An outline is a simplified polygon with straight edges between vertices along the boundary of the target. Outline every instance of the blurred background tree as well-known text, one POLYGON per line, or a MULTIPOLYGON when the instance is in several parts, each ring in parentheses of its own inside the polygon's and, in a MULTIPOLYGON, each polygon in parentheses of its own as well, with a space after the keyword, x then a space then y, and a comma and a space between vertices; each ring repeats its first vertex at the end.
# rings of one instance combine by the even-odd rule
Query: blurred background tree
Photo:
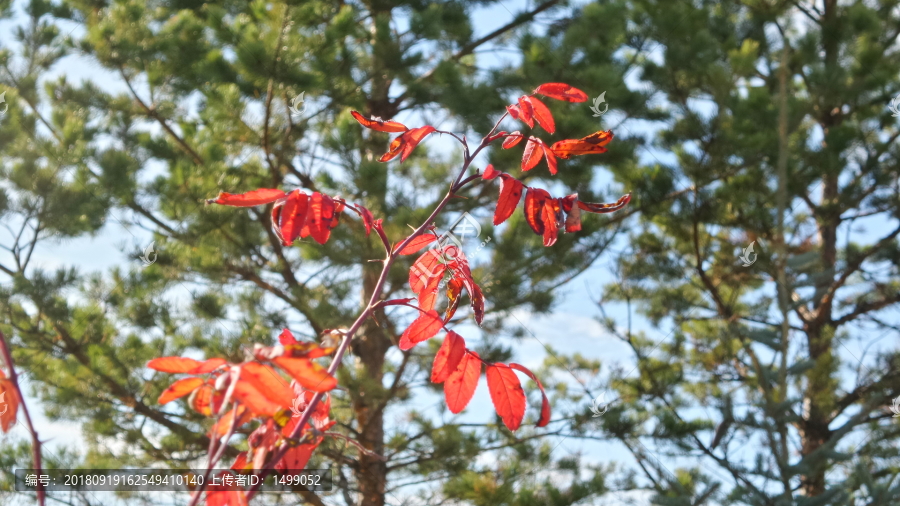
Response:
MULTIPOLYGON (((327 244, 282 248, 270 232, 266 212, 206 209, 201 202, 219 192, 275 187, 318 190, 361 202, 387 221, 389 237, 399 238, 426 216, 449 182, 459 157, 432 139, 403 165, 377 163, 389 136, 362 132, 347 111, 483 135, 509 100, 543 82, 566 81, 596 96, 605 91, 610 110, 598 120, 587 105, 550 104, 559 124, 554 140, 612 127, 617 136, 608 154, 567 161, 552 181, 538 168, 523 177, 545 188, 554 183, 595 202, 631 191, 635 197, 626 213, 585 220, 585 230, 545 249, 518 217, 496 231, 487 223, 497 188, 487 183, 452 208, 484 219, 481 238, 490 238, 474 275, 489 288, 489 319, 464 337, 482 336, 479 352, 494 360, 508 359, 524 333, 512 311, 547 312, 559 307, 559 289, 604 260, 613 260, 614 276, 597 301, 601 322, 633 350, 634 363, 601 370, 602 348, 567 358, 549 348, 544 375, 555 391, 555 420, 547 430, 508 432, 493 419, 473 424, 439 416, 427 375, 433 350, 402 354, 394 346, 412 311, 383 314, 360 335, 342 369, 333 415, 342 431, 385 460, 365 455, 339 441, 328 441, 314 463, 336 469, 337 491, 328 497, 304 494, 310 504, 397 505, 416 493, 423 504, 589 505, 611 490, 638 492, 635 503, 764 505, 893 504, 898 500, 896 425, 887 407, 900 392, 898 365, 898 124, 887 105, 900 91, 898 1, 600 1, 569 6, 552 0, 507 11, 500 2, 83 3, 22 2, 27 16, 14 32, 21 44, 0 54, 0 79, 11 107, 0 121, 4 223, 11 228, 0 270, 7 275, 0 297, 3 324, 48 416, 81 424, 89 445, 82 466, 186 465, 204 454, 207 421, 180 406, 161 409, 154 401, 169 379, 149 375, 142 365, 153 356, 189 353, 240 358, 255 341, 270 344, 284 325, 311 340, 352 320, 374 279, 379 246, 350 218, 327 244), (114 224, 142 238, 151 232, 159 257, 150 267, 83 273, 70 268, 50 271, 29 264, 35 244, 95 234, 114 224), (629 457, 615 469, 553 454, 564 439, 616 445, 629 457), (73 82, 46 74, 69 54, 91 62, 108 82, 73 82), (475 36, 478 13, 493 6, 513 18, 475 36), (598 424, 585 404, 605 387, 610 405, 598 424), (289 110, 301 92, 305 98, 300 115, 289 110)), ((492 152, 484 162, 517 174, 518 150, 492 152)), ((405 296, 406 265, 399 266, 389 282, 388 296, 405 296)), ((21 464, 27 452, 10 450, 4 459, 21 464)))

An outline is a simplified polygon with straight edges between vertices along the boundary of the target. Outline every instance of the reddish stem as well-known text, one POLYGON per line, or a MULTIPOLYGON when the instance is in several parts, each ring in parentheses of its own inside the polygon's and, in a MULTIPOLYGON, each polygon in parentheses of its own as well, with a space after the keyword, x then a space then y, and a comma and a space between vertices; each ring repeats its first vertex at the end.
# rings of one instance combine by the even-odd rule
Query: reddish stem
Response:
MULTIPOLYGON (((32 453, 34 464, 34 468, 39 475, 43 473, 42 466, 41 443, 35 430, 18 381, 18 377, 10 350, 6 341, 4 334, 0 330, 0 350, 8 367, 10 381, 14 388, 23 412, 27 428, 31 436, 32 442, 32 453)), ((39 506, 45 506, 45 492, 42 484, 39 479, 36 489, 38 502, 39 506)))

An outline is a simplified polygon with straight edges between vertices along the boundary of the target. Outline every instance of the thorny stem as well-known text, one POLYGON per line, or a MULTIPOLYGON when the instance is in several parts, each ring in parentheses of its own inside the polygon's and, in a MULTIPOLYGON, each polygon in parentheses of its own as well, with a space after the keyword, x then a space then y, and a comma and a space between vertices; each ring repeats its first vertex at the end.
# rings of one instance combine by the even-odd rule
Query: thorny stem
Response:
MULTIPOLYGON (((393 248, 385 246, 386 252, 383 269, 373 290, 368 305, 345 334, 327 371, 330 375, 334 375, 355 334, 365 321, 369 318, 380 303, 379 299, 390 270, 400 251, 419 235, 429 228, 439 214, 460 189, 474 178, 467 178, 463 183, 461 181, 475 157, 489 144, 488 140, 498 127, 501 121, 507 116, 505 112, 471 155, 466 144, 462 141, 466 151, 465 159, 460 172, 448 192, 426 220, 408 237, 397 246, 393 248)), ((288 439, 296 439, 303 430, 310 418, 318 402, 322 399, 324 393, 315 393, 300 418, 295 428, 288 439)), ((272 455, 261 471, 260 476, 262 482, 289 449, 288 445, 281 445, 272 455)), ((248 503, 258 492, 259 485, 254 485, 247 493, 246 499, 248 503)), ((196 500, 192 499, 190 506, 196 506, 196 500)), ((199 498, 202 487, 195 497, 199 498)))
MULTIPOLYGON (((8 367, 9 375, 9 379, 15 391, 24 416, 27 428, 31 436, 32 442, 32 455, 34 463, 34 468, 39 475, 43 473, 42 468, 41 443, 35 430, 18 381, 18 376, 14 366, 13 359, 4 335, 0 330, 0 350, 8 367)), ((42 482, 38 481, 36 489, 37 497, 39 506, 45 506, 45 493, 42 482)))

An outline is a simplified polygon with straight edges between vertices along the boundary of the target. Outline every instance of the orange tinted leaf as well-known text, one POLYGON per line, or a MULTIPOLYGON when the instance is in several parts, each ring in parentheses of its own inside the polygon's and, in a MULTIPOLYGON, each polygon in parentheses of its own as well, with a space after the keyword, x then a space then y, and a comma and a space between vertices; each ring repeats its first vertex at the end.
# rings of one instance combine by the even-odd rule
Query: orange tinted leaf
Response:
POLYGON ((219 358, 212 358, 214 359, 209 359, 202 362, 195 368, 187 371, 187 373, 196 375, 209 373, 226 364, 226 360, 219 358))
POLYGON ((503 141, 502 146, 503 149, 508 149, 518 144, 524 137, 518 130, 512 133, 503 141))
POLYGON ((211 199, 207 200, 208 204, 214 203, 224 205, 240 207, 250 207, 258 205, 271 203, 287 195, 282 191, 277 189, 264 189, 266 188, 251 191, 243 194, 233 194, 225 192, 221 192, 216 199, 211 199))
POLYGON ((465 343, 464 339, 457 333, 450 331, 447 334, 441 346, 434 359, 431 377, 431 381, 435 383, 442 383, 457 369, 466 352, 465 343))
POLYGON ((505 364, 489 364, 486 369, 487 382, 491 398, 497 412, 509 430, 514 431, 519 428, 524 417, 526 402, 526 398, 520 382, 515 373, 505 364))
POLYGON ((404 132, 408 130, 406 126, 398 122, 392 121, 384 121, 379 118, 371 119, 365 117, 355 110, 350 113, 361 125, 367 128, 382 132, 404 132))
POLYGON ((443 248, 439 249, 429 249, 416 260, 411 267, 409 275, 409 283, 411 288, 414 293, 418 294, 429 284, 431 279, 435 277, 441 278, 446 271, 447 267, 443 254, 443 248))
POLYGON ((612 131, 608 130, 609 131, 599 131, 589 135, 581 139, 583 141, 592 144, 604 146, 606 145, 613 139, 614 135, 612 131))
POLYGON ((273 416, 283 407, 269 399, 252 383, 244 379, 240 379, 233 385, 232 398, 248 409, 256 416, 273 416))
POLYGON ((284 455, 275 465, 276 471, 297 470, 304 469, 311 457, 314 451, 319 445, 324 438, 320 436, 316 438, 314 443, 305 443, 291 447, 286 451, 284 455))
POLYGON ((268 399, 284 408, 289 408, 292 404, 295 396, 287 381, 283 378, 273 369, 270 366, 256 362, 247 362, 241 366, 241 370, 240 379, 250 383, 268 399))
POLYGON ((225 487, 221 485, 210 485, 206 493, 206 506, 248 506, 245 493, 239 490, 229 490, 225 487))
POLYGON ((493 225, 499 225, 508 219, 515 210, 521 200, 522 192, 524 185, 518 180, 507 174, 501 174, 501 188, 493 220, 493 225))
POLYGON ((483 294, 479 286, 472 281, 471 285, 466 285, 469 292, 474 318, 477 324, 480 326, 484 317, 484 299, 483 294))
POLYGON ((525 199, 525 207, 524 212, 527 222, 534 232, 539 235, 543 235, 545 227, 542 214, 545 200, 550 199, 550 194, 545 190, 538 188, 534 188, 528 187, 525 199))
POLYGON ((192 394, 189 400, 189 403, 194 410, 205 416, 212 416, 213 412, 212 400, 214 391, 212 385, 204 385, 195 390, 192 394))
POLYGON ((586 101, 588 97, 584 92, 565 83, 545 83, 538 87, 534 92, 554 99, 577 103, 586 101))
POLYGON ((326 392, 334 389, 337 385, 336 379, 328 373, 326 369, 306 358, 298 358, 278 357, 272 360, 277 366, 285 371, 301 385, 306 389, 316 392, 326 392))
POLYGON ((534 118, 542 128, 552 135, 555 131, 555 122, 550 111, 544 103, 535 97, 527 96, 522 98, 527 102, 528 102, 532 109, 534 118))
POLYGON ((204 380, 201 378, 191 377, 193 378, 186 378, 176 381, 165 390, 162 393, 158 399, 158 402, 161 406, 191 393, 203 384, 204 380))
POLYGON ((528 171, 535 167, 539 163, 544 152, 542 147, 543 141, 532 136, 529 138, 523 153, 522 163, 521 167, 523 171, 528 171))
POLYGON ((294 190, 288 194, 288 196, 283 203, 277 203, 273 208, 273 228, 277 235, 281 240, 283 245, 288 246, 292 244, 299 236, 302 228, 306 223, 308 204, 308 195, 298 190, 294 190))
POLYGON ((540 417, 536 425, 538 427, 544 427, 550 422, 551 412, 550 404, 543 385, 533 372, 520 364, 512 363, 508 367, 524 373, 538 385, 542 395, 542 404, 540 417))
POLYGON ((236 430, 251 420, 255 416, 252 412, 244 406, 238 405, 237 410, 237 418, 234 417, 235 410, 229 409, 221 416, 213 426, 210 431, 211 436, 215 435, 221 437, 227 435, 231 428, 232 421, 234 420, 234 429, 236 430))
POLYGON ((487 180, 491 180, 499 176, 500 172, 495 169, 492 164, 488 164, 484 171, 482 175, 482 179, 487 180))
POLYGON ((443 326, 443 321, 435 310, 429 310, 418 317, 404 332, 399 341, 399 348, 405 351, 410 349, 418 343, 429 339, 438 333, 443 326))
POLYGON ((403 249, 398 252, 401 255, 409 255, 417 252, 427 245, 435 241, 438 238, 433 234, 429 232, 423 232, 410 241, 403 249))
POLYGON ((434 308, 437 298, 439 286, 443 276, 430 277, 427 284, 418 296, 419 308, 425 311, 429 311, 434 308))
POLYGON ((607 151, 605 147, 614 137, 612 130, 608 131, 599 131, 595 133, 578 140, 572 139, 568 139, 556 142, 551 146, 551 150, 560 158, 567 159, 571 156, 575 155, 596 154, 604 153, 607 151))
POLYGON ((331 227, 331 223, 335 215, 335 206, 333 198, 315 191, 310 199, 308 218, 309 232, 313 239, 320 244, 325 244, 330 237, 331 227))
POLYGON ((590 203, 578 201, 577 205, 579 208, 588 212, 601 214, 614 212, 626 206, 630 202, 631 194, 629 193, 620 198, 614 203, 590 203))
POLYGON ((462 280, 455 277, 448 281, 447 295, 449 303, 445 313, 444 319, 445 325, 451 319, 458 307, 462 290, 464 284, 462 280))
POLYGON ((0 404, 4 409, 0 416, 0 430, 5 433, 9 432, 16 422, 18 407, 20 403, 20 399, 17 391, 11 380, 5 378, 5 374, 0 369, 0 404))
POLYGON ((188 373, 202 365, 201 362, 193 359, 173 356, 174 357, 164 357, 153 359, 147 363, 147 367, 161 372, 170 373, 188 373))
POLYGON ((452 413, 457 414, 461 412, 471 400, 476 390, 481 371, 481 361, 477 353, 468 349, 464 356, 461 360, 457 368, 446 380, 444 384, 445 399, 449 408, 452 413))
POLYGON ((527 124, 530 128, 534 128, 534 110, 530 101, 529 101, 527 96, 521 96, 518 100, 518 108, 520 119, 527 124))
POLYGON ((435 131, 435 128, 431 126, 424 126, 407 131, 392 141, 389 147, 389 151, 379 159, 382 162, 386 162, 396 158, 396 156, 401 155, 401 162, 406 160, 417 145, 429 134, 435 131))

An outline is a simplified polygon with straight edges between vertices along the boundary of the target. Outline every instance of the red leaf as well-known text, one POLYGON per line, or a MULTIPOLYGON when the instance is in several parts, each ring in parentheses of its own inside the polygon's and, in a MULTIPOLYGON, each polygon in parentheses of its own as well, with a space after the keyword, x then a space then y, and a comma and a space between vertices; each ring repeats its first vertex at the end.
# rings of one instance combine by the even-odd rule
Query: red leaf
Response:
POLYGON ((482 179, 487 180, 491 180, 499 176, 500 172, 495 169, 492 164, 488 164, 484 171, 482 175, 482 179))
POLYGON ((216 434, 220 437, 227 435, 231 428, 232 422, 234 418, 234 429, 236 430, 251 420, 255 416, 250 410, 240 404, 237 409, 237 418, 234 417, 234 410, 229 409, 223 416, 219 417, 217 423, 211 428, 210 435, 216 434))
POLYGON ((277 373, 274 369, 267 365, 254 362, 247 362, 241 366, 241 370, 240 379, 250 383, 268 399, 284 408, 289 408, 292 404, 295 396, 287 381, 277 373))
POLYGON ((502 144, 502 149, 508 149, 517 145, 524 137, 519 131, 515 131, 506 138, 502 144))
POLYGON ((399 348, 404 351, 411 349, 418 343, 429 339, 437 334, 443 326, 443 322, 436 310, 429 310, 418 317, 406 330, 402 335, 399 342, 399 348))
POLYGON ((580 208, 577 204, 577 193, 559 199, 562 207, 566 214, 565 225, 565 231, 568 233, 573 233, 581 230, 581 225, 580 208))
POLYGON ((435 128, 431 126, 424 126, 407 131, 392 141, 389 147, 389 151, 382 156, 379 161, 386 162, 396 158, 396 156, 401 155, 401 162, 405 161, 417 145, 429 134, 435 131, 435 128))
POLYGON ((320 244, 325 244, 330 236, 331 229, 330 225, 335 215, 335 206, 332 198, 315 191, 310 199, 308 220, 309 232, 313 239, 320 244))
POLYGON ((153 359, 147 363, 147 367, 161 372, 170 373, 188 373, 197 368, 201 365, 201 362, 193 359, 173 356, 174 357, 164 357, 153 359))
POLYGON ((461 279, 454 277, 448 281, 447 292, 448 304, 444 318, 444 324, 448 323, 457 310, 459 304, 464 283, 461 279))
POLYGON ((518 98, 518 107, 519 111, 520 119, 527 124, 530 128, 534 128, 534 110, 531 103, 528 101, 526 95, 518 98))
POLYGON ((232 393, 232 398, 248 409, 256 416, 273 416, 283 407, 268 399, 258 388, 248 381, 242 379, 235 383, 232 393))
POLYGON ((553 198, 546 198, 541 211, 541 220, 544 224, 543 243, 545 247, 552 246, 557 240, 559 228, 563 225, 562 210, 558 200, 553 198))
POLYGON ((401 255, 409 255, 417 252, 427 245, 435 241, 438 238, 433 234, 429 232, 423 232, 410 241, 403 249, 397 253, 401 255))
POLYGON ((329 229, 332 230, 337 227, 339 223, 339 219, 344 210, 346 205, 343 199, 335 198, 337 199, 333 199, 334 207, 333 217, 329 224, 329 229))
POLYGON ((467 285, 467 289, 469 292, 474 318, 477 324, 480 326, 484 317, 484 299, 483 294, 479 286, 472 281, 471 286, 467 285))
POLYGON ((560 158, 567 159, 574 155, 597 154, 604 153, 608 150, 604 147, 614 138, 613 132, 611 131, 599 131, 595 133, 578 140, 572 139, 568 139, 556 142, 551 146, 551 150, 560 158))
POLYGON ((553 175, 557 174, 557 162, 556 157, 554 153, 546 144, 541 141, 541 146, 544 156, 545 156, 550 173, 553 175))
POLYGON ((320 365, 308 359, 304 358, 277 357, 272 360, 277 366, 286 372, 304 388, 316 392, 326 392, 334 389, 337 385, 337 380, 332 376, 320 365))
POLYGON ((220 358, 212 358, 214 359, 209 359, 202 362, 196 367, 186 372, 189 374, 194 374, 196 375, 209 373, 217 369, 221 366, 227 363, 224 359, 220 358))
POLYGON ((538 124, 544 128, 548 133, 553 134, 555 131, 555 122, 550 111, 544 103, 535 97, 527 96, 519 100, 524 99, 532 108, 534 117, 538 124))
POLYGON ((443 254, 443 248, 439 249, 429 249, 416 260, 411 267, 409 275, 409 283, 411 288, 414 293, 419 294, 430 281, 434 277, 442 278, 447 269, 446 260, 443 254))
POLYGON ((524 212, 527 222, 534 232, 539 235, 544 235, 545 225, 542 215, 545 200, 551 198, 549 193, 545 190, 538 188, 534 188, 528 187, 525 199, 525 207, 524 212))
POLYGON ((520 382, 515 373, 505 364, 489 364, 486 370, 487 382, 491 398, 496 410, 509 430, 514 431, 519 428, 524 417, 526 402, 526 398, 520 382))
POLYGON ((408 130, 406 126, 398 122, 381 120, 380 118, 372 119, 367 118, 355 110, 350 113, 361 125, 367 128, 382 132, 404 132, 408 130))
POLYGON ((427 284, 423 289, 418 298, 419 308, 425 311, 429 311, 434 308, 437 298, 439 286, 443 276, 430 277, 427 284))
POLYGON ((264 189, 255 190, 242 194, 233 194, 225 192, 221 192, 216 199, 211 199, 207 200, 208 205, 214 203, 224 205, 239 207, 250 207, 258 205, 271 203, 287 195, 282 191, 277 189, 264 189))
POLYGON ((11 380, 7 379, 2 370, 0 370, 0 400, 4 409, 0 416, 0 430, 5 433, 8 433, 16 423, 17 412, 20 402, 20 398, 17 390, 11 380))
POLYGON ((494 215, 493 224, 498 225, 507 220, 513 213, 521 200, 522 192, 524 185, 518 180, 505 173, 500 175, 501 181, 501 187, 496 210, 494 215))
POLYGON ((277 236, 281 239, 283 246, 290 246, 300 235, 301 229, 305 225, 308 206, 308 195, 298 190, 294 190, 288 194, 287 198, 279 201, 273 207, 272 213, 273 219, 273 228, 277 236))
POLYGON ((544 427, 549 423, 551 416, 551 411, 550 404, 543 385, 533 372, 520 364, 512 363, 508 367, 524 373, 538 385, 542 395, 542 404, 540 417, 536 425, 538 427, 544 427))
POLYGON ((515 104, 511 104, 513 105, 508 105, 506 108, 510 116, 514 119, 520 119, 522 114, 519 106, 515 104))
POLYGON ((201 378, 193 377, 191 378, 186 378, 176 381, 165 390, 162 393, 158 399, 158 403, 162 405, 182 397, 191 393, 203 384, 204 380, 201 378))
POLYGON ((479 377, 481 373, 481 361, 477 353, 468 349, 466 353, 460 362, 457 370, 450 374, 444 383, 444 387, 445 397, 448 407, 452 413, 457 414, 461 412, 471 400, 477 387, 479 377))
POLYGON ((370 210, 359 204, 356 204, 356 207, 359 212, 365 228, 367 237, 369 235, 373 227, 374 223, 374 216, 370 210))
POLYGON ((466 353, 465 342, 463 338, 457 333, 450 331, 446 336, 443 343, 434 359, 431 377, 431 381, 435 383, 442 383, 456 370, 466 353))
POLYGON ((565 83, 545 83, 535 89, 534 93, 543 95, 554 99, 577 103, 586 101, 588 97, 584 92, 565 83))
POLYGON ((311 457, 314 451, 319 445, 323 439, 321 436, 316 438, 314 443, 305 443, 289 448, 281 459, 275 465, 275 469, 282 472, 289 470, 303 470, 311 457))
POLYGON ((278 338, 280 343, 285 346, 300 344, 289 329, 284 328, 278 338))
POLYGON ((212 416, 214 411, 212 403, 214 391, 212 385, 204 385, 197 389, 193 392, 189 401, 192 408, 199 413, 205 416, 212 416))
POLYGON ((528 171, 535 167, 539 162, 544 152, 542 147, 543 141, 530 135, 523 154, 522 163, 521 167, 523 171, 528 171))
POLYGON ((617 202, 609 204, 610 203, 590 203, 578 201, 577 205, 579 208, 588 212, 600 214, 609 213, 616 211, 623 208, 630 202, 631 194, 629 193, 620 198, 617 202))

